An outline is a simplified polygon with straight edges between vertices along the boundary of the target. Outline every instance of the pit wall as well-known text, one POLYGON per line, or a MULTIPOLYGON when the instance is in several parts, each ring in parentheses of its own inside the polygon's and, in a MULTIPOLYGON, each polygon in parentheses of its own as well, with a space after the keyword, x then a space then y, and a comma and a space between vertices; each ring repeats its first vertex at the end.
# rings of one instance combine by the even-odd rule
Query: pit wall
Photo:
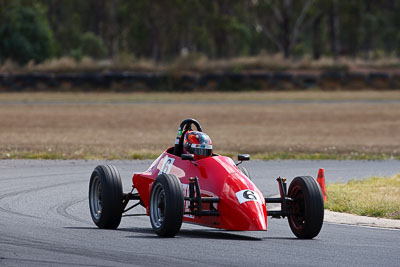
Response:
POLYGON ((260 90, 264 91, 273 90, 303 90, 313 88, 317 88, 325 90, 346 89, 358 90, 367 89, 400 89, 400 73, 371 72, 367 73, 345 72, 325 72, 318 74, 299 74, 288 72, 266 72, 236 73, 220 72, 200 74, 181 74, 177 75, 162 73, 109 72, 101 73, 36 73, 14 74, 0 73, 0 92, 14 91, 119 91, 123 92, 142 91, 229 91, 260 90))

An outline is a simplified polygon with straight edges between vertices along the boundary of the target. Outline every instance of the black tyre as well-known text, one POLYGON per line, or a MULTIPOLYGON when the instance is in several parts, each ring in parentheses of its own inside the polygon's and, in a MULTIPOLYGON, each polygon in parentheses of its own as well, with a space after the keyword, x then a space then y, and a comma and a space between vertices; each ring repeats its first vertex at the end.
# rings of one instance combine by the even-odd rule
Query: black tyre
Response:
POLYGON ((245 174, 251 181, 251 177, 248 171, 245 167, 241 166, 237 166, 241 171, 244 175, 245 174))
POLYGON ((99 228, 112 229, 116 229, 119 225, 121 220, 122 214, 123 193, 120 175, 115 166, 111 165, 99 165, 94 170, 91 176, 89 186, 89 204, 91 216, 93 221, 99 228))
POLYGON ((153 230, 161 237, 174 237, 181 228, 184 211, 184 197, 180 180, 175 175, 167 174, 160 174, 155 180, 152 186, 150 197, 150 219, 153 230))
POLYGON ((292 231, 298 238, 305 239, 311 239, 318 235, 322 227, 324 215, 324 205, 322 193, 320 188, 316 181, 311 176, 301 176, 294 178, 290 185, 288 192, 288 196, 294 200, 294 202, 290 204, 289 209, 290 214, 288 217, 289 224, 292 231))

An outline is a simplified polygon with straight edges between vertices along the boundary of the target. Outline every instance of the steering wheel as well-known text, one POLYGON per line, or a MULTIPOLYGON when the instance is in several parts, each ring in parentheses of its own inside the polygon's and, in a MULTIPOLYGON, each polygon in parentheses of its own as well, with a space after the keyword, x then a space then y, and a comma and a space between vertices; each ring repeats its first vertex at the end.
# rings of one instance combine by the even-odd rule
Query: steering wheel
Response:
POLYGON ((174 155, 180 156, 182 154, 183 150, 183 142, 184 136, 186 132, 192 130, 192 125, 195 125, 197 129, 197 131, 202 132, 202 129, 200 124, 197 120, 190 118, 189 118, 182 121, 178 129, 177 135, 176 137, 174 151, 174 155))

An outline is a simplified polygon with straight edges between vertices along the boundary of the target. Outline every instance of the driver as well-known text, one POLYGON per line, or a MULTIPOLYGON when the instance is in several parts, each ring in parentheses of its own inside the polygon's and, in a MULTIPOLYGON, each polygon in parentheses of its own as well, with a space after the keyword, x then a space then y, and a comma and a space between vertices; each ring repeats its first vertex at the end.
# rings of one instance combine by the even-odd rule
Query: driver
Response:
POLYGON ((196 131, 189 131, 185 134, 184 141, 184 147, 188 153, 194 154, 196 160, 212 156, 212 142, 209 136, 206 134, 202 132, 196 131))

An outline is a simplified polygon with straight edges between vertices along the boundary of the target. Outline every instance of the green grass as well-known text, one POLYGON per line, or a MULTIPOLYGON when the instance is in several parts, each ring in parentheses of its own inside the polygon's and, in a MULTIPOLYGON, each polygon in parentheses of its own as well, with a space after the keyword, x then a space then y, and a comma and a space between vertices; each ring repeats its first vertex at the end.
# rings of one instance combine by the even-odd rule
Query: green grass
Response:
POLYGON ((377 154, 361 153, 356 152, 352 153, 303 153, 295 152, 289 153, 284 152, 280 153, 274 153, 256 154, 252 156, 253 159, 272 160, 278 160, 276 159, 285 160, 291 159, 298 160, 379 160, 396 159, 400 159, 400 155, 393 155, 382 153, 377 154))
POLYGON ((390 177, 374 177, 363 180, 352 180, 346 183, 338 183, 327 185, 327 192, 328 200, 325 204, 325 208, 333 211, 349 213, 365 216, 369 216, 393 219, 400 219, 400 174, 390 177))

